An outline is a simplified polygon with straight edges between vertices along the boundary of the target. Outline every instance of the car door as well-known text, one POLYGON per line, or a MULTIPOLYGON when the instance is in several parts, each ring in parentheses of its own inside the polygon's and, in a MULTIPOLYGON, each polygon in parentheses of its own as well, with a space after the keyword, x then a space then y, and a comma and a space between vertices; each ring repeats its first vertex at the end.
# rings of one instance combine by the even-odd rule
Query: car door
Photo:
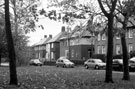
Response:
POLYGON ((94 68, 95 68, 95 64, 96 65, 94 60, 92 60, 91 63, 91 67, 94 68))
POLYGON ((91 68, 93 68, 93 60, 89 60, 88 62, 88 66, 91 68))

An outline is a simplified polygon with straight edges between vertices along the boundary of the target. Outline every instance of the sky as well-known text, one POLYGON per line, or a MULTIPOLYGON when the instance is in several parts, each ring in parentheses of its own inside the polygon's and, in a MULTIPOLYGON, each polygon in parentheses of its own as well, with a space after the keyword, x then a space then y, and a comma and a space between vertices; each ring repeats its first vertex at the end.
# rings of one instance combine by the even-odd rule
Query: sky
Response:
MULTIPOLYGON (((28 45, 30 45, 30 46, 38 42, 45 37, 43 36, 46 35, 47 35, 47 38, 51 33, 52 37, 53 37, 59 33, 60 31, 61 33, 61 27, 65 25, 61 22, 57 22, 49 19, 42 16, 41 18, 40 16, 39 22, 37 24, 36 31, 34 32, 29 32, 31 33, 27 35, 31 38, 29 38, 29 42, 28 45), (38 24, 42 24, 44 28, 45 29, 38 28, 38 24)), ((46 2, 43 2, 41 3, 41 7, 39 8, 46 8, 46 2)), ((43 0, 41 0, 42 2, 43 0)))
POLYGON ((30 40, 29 45, 32 45, 38 42, 45 37, 43 36, 46 35, 47 35, 47 38, 51 33, 52 37, 53 37, 59 33, 60 31, 61 33, 61 28, 63 25, 64 24, 60 23, 50 20, 46 18, 45 18, 41 20, 40 19, 40 23, 44 26, 44 29, 43 29, 36 27, 36 31, 34 32, 29 32, 31 33, 27 35, 30 36, 29 40, 29 42, 30 40))

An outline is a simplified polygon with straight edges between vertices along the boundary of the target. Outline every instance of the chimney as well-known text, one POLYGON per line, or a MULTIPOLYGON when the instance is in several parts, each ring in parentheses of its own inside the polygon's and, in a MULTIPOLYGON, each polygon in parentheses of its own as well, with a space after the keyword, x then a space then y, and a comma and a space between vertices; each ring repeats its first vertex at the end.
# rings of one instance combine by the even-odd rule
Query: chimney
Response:
POLYGON ((50 33, 49 38, 52 38, 52 35, 50 33))
POLYGON ((61 32, 65 32, 65 26, 62 26, 61 31, 61 32))
POLYGON ((47 38, 47 35, 44 35, 44 38, 47 38))

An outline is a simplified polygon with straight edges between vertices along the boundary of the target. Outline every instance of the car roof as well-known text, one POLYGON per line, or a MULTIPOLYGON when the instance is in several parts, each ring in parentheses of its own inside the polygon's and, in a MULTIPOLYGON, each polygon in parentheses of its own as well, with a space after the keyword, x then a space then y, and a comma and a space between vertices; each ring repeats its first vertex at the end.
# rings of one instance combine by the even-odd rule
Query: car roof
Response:
POLYGON ((102 60, 100 59, 96 59, 90 58, 92 59, 87 59, 90 60, 102 60))

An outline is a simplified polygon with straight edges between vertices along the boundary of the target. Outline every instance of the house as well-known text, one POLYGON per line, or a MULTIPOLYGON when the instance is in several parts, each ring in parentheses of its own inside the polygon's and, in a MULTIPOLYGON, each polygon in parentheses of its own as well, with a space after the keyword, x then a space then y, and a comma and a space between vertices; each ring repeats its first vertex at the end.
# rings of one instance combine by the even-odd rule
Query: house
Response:
MULTIPOLYGON (((95 41, 95 53, 98 54, 105 54, 106 56, 107 50, 107 38, 106 34, 100 34, 100 32, 96 38, 97 38, 95 41)), ((128 53, 129 53, 134 50, 135 50, 135 45, 134 47, 135 43, 135 39, 134 41, 135 36, 134 32, 135 34, 135 30, 131 29, 129 30, 127 30, 126 35, 126 40, 128 53)), ((113 51, 113 55, 116 56, 114 55, 118 55, 122 54, 122 49, 120 36, 116 36, 116 34, 113 39, 113 43, 114 41, 113 46, 114 46, 113 51)))
POLYGON ((48 38, 46 34, 43 39, 42 39, 37 43, 32 46, 35 52, 35 58, 38 58, 42 60, 43 61, 45 61, 46 55, 46 43, 52 38, 52 34, 51 36, 50 34, 48 38))
POLYGON ((65 35, 66 36, 61 37, 60 42, 60 56, 65 56, 69 58, 71 60, 85 60, 91 57, 93 53, 94 49, 94 38, 92 34, 88 31, 87 31, 85 26, 76 26, 73 31, 69 34, 65 35))
POLYGON ((47 47, 46 45, 47 49, 46 47, 47 51, 46 56, 47 57, 47 61, 56 61, 60 56, 60 42, 59 41, 62 36, 68 33, 65 31, 65 27, 63 25, 60 33, 59 33, 46 43, 47 47))

